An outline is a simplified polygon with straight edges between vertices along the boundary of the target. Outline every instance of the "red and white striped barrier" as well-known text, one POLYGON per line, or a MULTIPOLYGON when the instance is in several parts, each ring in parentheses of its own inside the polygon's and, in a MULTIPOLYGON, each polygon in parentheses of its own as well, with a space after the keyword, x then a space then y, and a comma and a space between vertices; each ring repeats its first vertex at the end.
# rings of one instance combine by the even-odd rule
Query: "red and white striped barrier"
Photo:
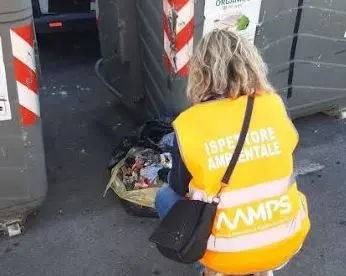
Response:
POLYGON ((164 38, 164 46, 165 54, 164 52, 165 64, 169 70, 182 77, 188 76, 188 64, 193 51, 194 18, 194 0, 163 0, 163 4, 164 16, 163 20, 164 38))
POLYGON ((34 45, 34 32, 32 23, 24 26, 13 28, 10 31, 12 47, 14 70, 17 86, 18 97, 20 106, 21 120, 23 126, 28 126, 36 123, 37 120, 40 116, 40 108, 38 90, 38 82, 36 68, 34 45))

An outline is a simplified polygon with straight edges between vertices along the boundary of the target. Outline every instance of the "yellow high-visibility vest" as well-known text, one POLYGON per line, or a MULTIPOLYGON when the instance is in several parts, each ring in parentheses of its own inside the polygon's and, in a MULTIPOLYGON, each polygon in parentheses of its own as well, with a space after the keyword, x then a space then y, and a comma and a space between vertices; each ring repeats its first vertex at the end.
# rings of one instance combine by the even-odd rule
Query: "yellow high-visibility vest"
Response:
MULTIPOLYGON (((247 274, 275 269, 288 262, 300 249, 310 229, 306 198, 298 189, 293 174, 293 154, 299 139, 298 134, 288 116, 281 98, 276 93, 267 93, 256 97, 251 123, 244 147, 229 184, 222 193, 207 250, 200 263, 215 271, 232 275, 247 274)), ((238 139, 244 118, 247 100, 246 95, 235 100, 227 99, 198 104, 179 115, 174 124, 183 160, 192 176, 189 188, 191 199, 211 202, 220 188, 221 180, 230 161, 238 139)))

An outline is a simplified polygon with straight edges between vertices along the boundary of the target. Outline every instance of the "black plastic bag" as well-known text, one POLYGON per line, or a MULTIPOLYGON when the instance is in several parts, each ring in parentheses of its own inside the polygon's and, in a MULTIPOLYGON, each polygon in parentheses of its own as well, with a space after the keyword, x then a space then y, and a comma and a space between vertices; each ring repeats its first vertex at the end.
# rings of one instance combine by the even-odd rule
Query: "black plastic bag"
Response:
POLYGON ((111 155, 110 162, 109 160, 108 166, 108 170, 112 170, 113 167, 123 159, 125 158, 129 150, 135 145, 136 141, 136 137, 125 137, 114 149, 111 155))
MULTIPOLYGON (((108 169, 111 174, 111 178, 105 192, 105 195, 108 189, 112 189, 118 197, 125 210, 132 215, 144 217, 157 217, 157 213, 154 207, 155 189, 147 189, 145 193, 147 198, 150 198, 150 201, 146 200, 146 203, 131 195, 140 191, 126 191, 124 183, 117 176, 117 171, 120 167, 122 163, 126 162, 126 158, 130 150, 135 147, 151 149, 160 154, 170 152, 172 153, 173 145, 162 142, 162 138, 166 135, 171 133, 174 131, 171 125, 172 120, 168 118, 166 119, 151 120, 145 123, 138 129, 137 135, 125 137, 114 149, 111 156, 108 166, 108 169)), ((170 170, 166 168, 162 168, 158 173, 159 180, 168 183, 168 175, 170 170)), ((172 141, 172 137, 169 137, 168 141, 172 141)))
POLYGON ((172 148, 165 146, 160 145, 159 143, 164 136, 174 131, 171 123, 171 119, 164 119, 160 120, 152 120, 145 123, 140 127, 137 136, 128 136, 123 139, 115 148, 112 153, 110 160, 108 164, 108 170, 112 170, 117 163, 124 158, 125 158, 129 150, 134 147, 138 147, 149 148, 154 150, 161 154, 165 152, 172 152, 172 148))
POLYGON ((139 130, 139 133, 138 140, 142 140, 151 141, 156 144, 158 144, 164 135, 168 134, 173 132, 174 130, 172 126, 172 120, 168 118, 166 119, 158 120, 154 120, 148 121, 141 126, 139 130))

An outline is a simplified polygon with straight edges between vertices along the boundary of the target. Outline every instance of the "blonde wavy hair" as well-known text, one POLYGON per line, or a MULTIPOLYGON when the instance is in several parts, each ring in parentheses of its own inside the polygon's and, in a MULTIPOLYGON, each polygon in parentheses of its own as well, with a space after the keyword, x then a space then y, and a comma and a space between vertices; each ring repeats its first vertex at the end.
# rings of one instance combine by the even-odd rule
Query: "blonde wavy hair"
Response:
POLYGON ((189 100, 194 104, 202 102, 212 98, 230 98, 234 99, 244 95, 251 95, 262 94, 265 92, 275 92, 267 78, 267 67, 257 49, 257 48, 246 39, 233 32, 226 30, 214 30, 203 37, 197 46, 189 64, 189 71, 187 93, 189 100))

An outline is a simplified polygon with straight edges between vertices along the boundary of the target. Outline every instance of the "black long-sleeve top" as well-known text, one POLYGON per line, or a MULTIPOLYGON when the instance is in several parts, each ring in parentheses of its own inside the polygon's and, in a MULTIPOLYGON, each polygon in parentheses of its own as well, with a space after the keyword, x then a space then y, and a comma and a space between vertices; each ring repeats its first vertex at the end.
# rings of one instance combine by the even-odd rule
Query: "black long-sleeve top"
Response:
POLYGON ((169 184, 172 189, 177 193, 183 196, 185 196, 188 191, 188 187, 190 180, 191 182, 192 177, 190 173, 187 169, 182 159, 179 148, 176 136, 174 137, 173 148, 173 155, 172 153, 173 164, 172 169, 169 176, 169 184))

